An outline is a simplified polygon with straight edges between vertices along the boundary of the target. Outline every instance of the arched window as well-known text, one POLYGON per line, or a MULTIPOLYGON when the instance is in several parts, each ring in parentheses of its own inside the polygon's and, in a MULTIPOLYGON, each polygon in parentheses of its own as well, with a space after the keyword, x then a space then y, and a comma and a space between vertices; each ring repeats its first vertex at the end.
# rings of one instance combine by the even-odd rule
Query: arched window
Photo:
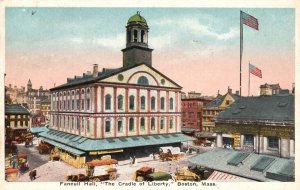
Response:
POLYGON ((127 43, 131 42, 131 31, 127 31, 127 43))
POLYGON ((134 99, 135 99, 133 95, 132 94, 129 98, 129 109, 133 110, 134 108, 134 99))
POLYGON ((144 110, 145 108, 145 96, 141 96, 141 109, 144 110))
POLYGON ((110 119, 106 119, 105 124, 105 131, 106 133, 110 133, 111 127, 111 123, 110 119))
POLYGON ((155 110, 155 97, 151 97, 151 110, 155 110))
POLYGON ((129 120, 129 131, 134 131, 134 120, 135 119, 131 118, 129 120))
POLYGON ((155 130, 155 118, 152 117, 151 120, 151 129, 152 131, 155 130))
POLYGON ((67 108, 68 107, 67 109, 70 110, 70 105, 71 101, 70 98, 71 100, 70 93, 69 91, 67 94, 68 104, 67 108))
POLYGON ((105 97, 105 108, 106 110, 110 110, 111 108, 111 95, 109 94, 108 93, 105 97))
POLYGON ((143 131, 145 130, 145 119, 143 116, 140 121, 140 130, 143 131))
POLYGON ((123 123, 122 119, 119 119, 118 122, 118 132, 123 132, 123 123))
POLYGON ((148 79, 144 76, 140 76, 138 79, 138 84, 141 85, 149 85, 148 79))
POLYGON ((72 93, 72 104, 71 109, 74 110, 75 108, 75 94, 73 90, 72 93))
POLYGON ((134 42, 137 42, 138 41, 137 37, 138 38, 137 32, 138 34, 137 30, 134 30, 134 42))
POLYGON ((71 128, 73 131, 74 127, 74 117, 72 117, 71 120, 71 128))
POLYGON ((145 31, 143 30, 141 30, 141 42, 144 43, 144 41, 145 31))
POLYGON ((80 108, 80 101, 79 94, 79 90, 76 90, 76 107, 78 111, 80 108))
POLYGON ((118 110, 122 110, 123 108, 123 97, 124 96, 120 95, 118 97, 118 110))
POLYGON ((173 110, 173 98, 170 98, 170 110, 173 110))
POLYGON ((66 109, 66 93, 64 91, 63 95, 62 108, 63 110, 66 109))
POLYGON ((161 107, 161 109, 164 110, 165 108, 165 98, 163 97, 161 97, 161 103, 160 101, 161 107))
POLYGON ((81 102, 82 106, 81 104, 81 110, 85 110, 85 91, 86 90, 82 89, 81 94, 81 102))
POLYGON ((160 129, 164 129, 164 118, 161 118, 160 127, 160 129))
POLYGON ((87 110, 90 110, 90 90, 88 87, 87 92, 87 101, 86 99, 87 106, 87 110))

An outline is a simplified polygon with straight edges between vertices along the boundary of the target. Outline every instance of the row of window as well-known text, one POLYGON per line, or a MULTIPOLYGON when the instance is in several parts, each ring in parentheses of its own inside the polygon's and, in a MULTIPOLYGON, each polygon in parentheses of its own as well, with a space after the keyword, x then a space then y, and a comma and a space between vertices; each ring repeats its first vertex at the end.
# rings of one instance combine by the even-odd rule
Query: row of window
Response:
MULTIPOLYGON (((279 138, 277 137, 267 137, 268 143, 268 148, 279 148, 278 141, 279 143, 279 138)), ((246 145, 253 146, 254 144, 254 135, 247 134, 245 135, 244 136, 244 145, 246 145)))
MULTIPOLYGON (((112 106, 112 98, 110 94, 107 94, 105 97, 105 109, 107 110, 111 110, 112 106)), ((123 108, 123 103, 124 105, 123 99, 124 99, 123 95, 119 95, 117 98, 118 103, 117 106, 118 110, 122 110, 123 108)), ((129 108, 130 110, 134 110, 135 106, 135 96, 131 95, 130 97, 129 95, 129 108)), ((145 110, 146 108, 146 98, 145 96, 141 96, 140 99, 140 108, 141 110, 145 110)), ((156 99, 155 97, 151 97, 151 110, 155 110, 156 108, 156 99)), ((166 98, 162 97, 160 99, 160 109, 164 110, 165 108, 165 99, 166 98)), ((174 108, 174 102, 173 98, 170 98, 169 100, 169 104, 170 110, 173 110, 174 108)))
MULTIPOLYGON (((62 109, 63 110, 80 110, 80 102, 81 102, 81 109, 84 110, 90 110, 91 106, 90 95, 86 97, 87 98, 82 97, 81 101, 80 101, 79 96, 76 96, 76 101, 75 98, 69 99, 63 98, 63 100, 57 101, 54 100, 54 97, 53 100, 53 106, 54 110, 58 108, 62 109)), ((112 108, 112 96, 108 93, 105 97, 105 110, 111 110, 112 108)), ((117 98, 117 109, 119 110, 123 110, 124 100, 124 96, 120 94, 117 98)), ((131 95, 130 97, 129 95, 129 109, 134 111, 135 107, 135 96, 131 95)), ((141 111, 146 109, 146 97, 141 95, 140 100, 140 107, 141 111)), ((155 97, 151 97, 151 110, 155 110, 156 108, 156 99, 155 97)), ((161 97, 160 100, 160 109, 164 110, 165 108, 165 97, 161 97)), ((170 97, 169 102, 169 106, 170 110, 174 110, 174 99, 170 97)))
MULTIPOLYGON (((89 133, 91 128, 90 123, 91 125, 90 120, 89 118, 81 117, 61 117, 60 119, 60 123, 61 129, 66 129, 70 127, 71 130, 75 130, 73 129, 79 130, 81 126, 81 131, 84 131, 86 128, 86 132, 89 133)), ((112 129, 112 122, 110 118, 105 119, 105 131, 106 133, 110 133, 112 129)), ((129 130, 130 132, 134 132, 136 128, 137 123, 136 123, 134 118, 129 118, 129 130)), ((117 120, 117 131, 119 132, 123 132, 123 126, 124 122, 122 118, 121 118, 117 120)), ((145 131, 146 129, 145 123, 145 118, 141 116, 139 123, 140 131, 145 131)), ((156 129, 157 124, 154 117, 152 117, 149 122, 150 122, 150 127, 151 131, 155 131, 156 129)), ((165 127, 165 122, 166 118, 162 117, 159 122, 160 130, 164 130, 166 126, 165 127)), ((53 116, 53 125, 59 126, 59 121, 57 116, 53 116)), ((169 129, 173 129, 174 125, 174 121, 173 118, 170 118, 169 123, 169 129)))

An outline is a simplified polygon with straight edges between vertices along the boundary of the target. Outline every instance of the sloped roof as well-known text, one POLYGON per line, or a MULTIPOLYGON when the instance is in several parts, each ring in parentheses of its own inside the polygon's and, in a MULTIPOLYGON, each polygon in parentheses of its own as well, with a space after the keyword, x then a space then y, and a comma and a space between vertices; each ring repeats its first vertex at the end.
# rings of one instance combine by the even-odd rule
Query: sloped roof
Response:
POLYGON ((293 160, 278 157, 274 156, 270 156, 259 154, 253 153, 247 153, 249 154, 240 164, 236 165, 232 165, 228 164, 228 161, 235 157, 238 154, 242 152, 231 149, 217 148, 213 150, 193 157, 189 159, 188 158, 189 162, 196 165, 200 165, 204 167, 223 172, 259 181, 295 181, 295 161, 293 160), (262 159, 260 158, 267 158, 272 159, 272 162, 267 165, 262 171, 253 170, 252 168, 262 159), (268 173, 274 174, 269 176, 268 173), (278 175, 275 177, 273 176, 278 175))
POLYGON ((294 95, 274 95, 270 96, 245 97, 239 99, 234 102, 225 110, 219 114, 216 118, 216 122, 229 121, 229 120, 236 121, 261 121, 284 122, 289 122, 294 123, 295 118, 294 114, 295 110, 295 99, 294 95))
POLYGON ((5 104, 5 113, 8 114, 25 114, 29 115, 30 113, 27 109, 20 104, 5 104))
POLYGON ((232 93, 226 93, 225 95, 221 96, 219 96, 210 102, 204 107, 207 108, 217 108, 221 105, 224 100, 226 96, 227 95, 229 94, 234 100, 238 100, 236 99, 240 98, 240 96, 232 93))
POLYGON ((181 88, 181 86, 176 83, 172 80, 154 68, 144 63, 140 63, 142 64, 139 64, 127 67, 122 67, 113 69, 109 69, 105 68, 102 72, 98 72, 98 76, 96 77, 91 76, 93 75, 85 75, 82 77, 76 77, 75 79, 71 79, 66 83, 58 86, 51 89, 49 90, 56 90, 67 87, 75 86, 80 84, 91 83, 107 78, 111 76, 125 71, 141 65, 144 65, 150 68, 161 75, 168 80, 169 80, 179 88, 181 88))

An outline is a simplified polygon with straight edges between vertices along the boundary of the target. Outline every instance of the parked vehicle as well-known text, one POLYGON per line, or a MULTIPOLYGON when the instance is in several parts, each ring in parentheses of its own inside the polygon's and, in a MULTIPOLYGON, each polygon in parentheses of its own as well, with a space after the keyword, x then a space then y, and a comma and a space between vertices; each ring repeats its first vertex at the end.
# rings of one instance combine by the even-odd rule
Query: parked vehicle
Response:
POLYGON ((43 142, 44 141, 41 141, 38 146, 37 148, 40 154, 50 154, 51 151, 54 147, 53 146, 43 142))
POLYGON ((154 170, 156 169, 145 166, 137 170, 136 173, 135 181, 141 182, 142 181, 167 181, 172 179, 172 177, 169 173, 161 171, 156 171, 154 170))
POLYGON ((172 161, 180 159, 180 158, 184 157, 184 153, 182 152, 180 152, 180 148, 179 147, 175 147, 169 146, 167 147, 160 147, 159 157, 163 162, 166 161, 172 161))
POLYGON ((183 168, 176 171, 175 176, 176 182, 177 180, 190 181, 200 181, 201 179, 201 177, 194 172, 188 168, 186 167, 183 168))
POLYGON ((70 175, 66 177, 66 180, 69 181, 96 181, 96 182, 108 180, 115 180, 117 177, 117 172, 116 165, 118 162, 117 160, 113 159, 105 159, 101 160, 95 160, 86 163, 86 175, 82 174, 74 175, 70 175))

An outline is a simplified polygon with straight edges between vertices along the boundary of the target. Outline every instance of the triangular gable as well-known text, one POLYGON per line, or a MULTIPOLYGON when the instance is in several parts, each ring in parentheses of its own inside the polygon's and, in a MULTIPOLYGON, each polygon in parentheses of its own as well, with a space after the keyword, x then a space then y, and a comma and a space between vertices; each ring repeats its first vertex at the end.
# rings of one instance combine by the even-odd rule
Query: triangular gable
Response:
POLYGON ((148 84, 150 86, 156 86, 170 88, 182 88, 178 84, 173 81, 166 76, 161 73, 157 70, 152 67, 145 64, 138 64, 140 65, 135 65, 135 66, 122 69, 117 72, 113 73, 105 78, 98 80, 98 82, 109 82, 113 83, 130 84, 138 84, 138 81, 141 76, 143 76, 147 78, 148 84))

